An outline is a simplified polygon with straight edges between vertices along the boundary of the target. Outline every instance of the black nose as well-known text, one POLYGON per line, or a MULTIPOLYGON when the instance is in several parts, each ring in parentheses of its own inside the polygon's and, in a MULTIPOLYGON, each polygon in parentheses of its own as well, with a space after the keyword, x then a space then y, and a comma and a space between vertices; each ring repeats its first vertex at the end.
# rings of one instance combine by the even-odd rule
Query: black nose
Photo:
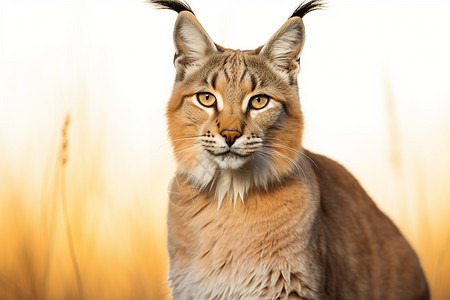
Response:
POLYGON ((241 136, 242 134, 240 131, 231 129, 225 129, 220 132, 221 136, 222 136, 226 139, 226 143, 227 143, 229 147, 231 147, 237 138, 241 136))

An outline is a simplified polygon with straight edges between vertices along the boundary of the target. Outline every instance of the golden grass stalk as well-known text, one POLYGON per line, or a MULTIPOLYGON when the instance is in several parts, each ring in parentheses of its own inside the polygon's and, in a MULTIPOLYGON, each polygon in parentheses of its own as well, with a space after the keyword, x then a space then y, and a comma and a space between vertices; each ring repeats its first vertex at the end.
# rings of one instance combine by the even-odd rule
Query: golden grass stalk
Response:
POLYGON ((84 299, 83 285, 80 271, 76 255, 73 239, 71 225, 67 206, 66 185, 66 176, 65 178, 66 170, 66 166, 68 162, 68 145, 69 147, 68 131, 70 123, 70 116, 71 115, 67 114, 65 120, 62 130, 62 140, 59 158, 62 171, 61 173, 60 190, 61 202, 68 246, 70 251, 70 255, 77 283, 77 286, 79 295, 79 299, 84 299))

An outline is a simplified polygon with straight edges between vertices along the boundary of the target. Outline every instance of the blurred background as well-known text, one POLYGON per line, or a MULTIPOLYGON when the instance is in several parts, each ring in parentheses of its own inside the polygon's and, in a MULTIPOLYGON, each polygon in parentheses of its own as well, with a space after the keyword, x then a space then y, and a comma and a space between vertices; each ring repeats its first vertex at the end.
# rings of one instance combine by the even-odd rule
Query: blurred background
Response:
MULTIPOLYGON (((174 79, 172 33, 176 13, 155 10, 141 0, 2 0, 0 4, 0 299, 168 299, 166 237, 167 185, 176 168, 166 135, 165 108, 174 79)), ((419 254, 435 299, 450 299, 450 152, 450 82, 449 1, 338 0, 330 2, 326 10, 309 14, 304 19, 307 35, 299 81, 301 98, 306 121, 305 147, 338 160, 353 172, 382 210, 394 220, 419 254)), ((249 0, 210 1, 190 0, 190 4, 202 24, 216 42, 230 48, 250 49, 263 44, 283 23, 300 2, 296 0, 277 1, 249 0)))

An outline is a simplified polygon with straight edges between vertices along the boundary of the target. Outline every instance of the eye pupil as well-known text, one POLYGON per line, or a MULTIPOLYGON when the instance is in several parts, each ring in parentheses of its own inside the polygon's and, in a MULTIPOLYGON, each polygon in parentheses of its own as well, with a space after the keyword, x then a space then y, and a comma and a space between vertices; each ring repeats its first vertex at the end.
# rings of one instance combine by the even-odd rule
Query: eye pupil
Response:
POLYGON ((253 96, 250 101, 250 105, 249 108, 256 109, 258 110, 263 108, 267 105, 269 101, 269 97, 265 95, 256 95, 258 96, 253 96))
POLYGON ((215 105, 216 101, 216 97, 213 94, 204 92, 206 93, 198 93, 196 94, 197 100, 200 104, 207 107, 211 107, 215 105))

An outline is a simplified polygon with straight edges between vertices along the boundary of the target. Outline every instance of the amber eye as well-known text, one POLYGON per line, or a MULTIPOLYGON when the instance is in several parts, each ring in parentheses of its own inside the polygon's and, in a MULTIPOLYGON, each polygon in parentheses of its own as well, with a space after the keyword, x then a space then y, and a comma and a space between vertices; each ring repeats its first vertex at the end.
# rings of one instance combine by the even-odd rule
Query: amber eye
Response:
POLYGON ((258 95, 251 97, 249 103, 249 108, 258 110, 263 108, 267 105, 269 101, 269 97, 266 95, 258 95))
POLYGON ((197 93, 196 95, 198 102, 202 105, 206 107, 210 107, 214 106, 216 102, 216 98, 213 94, 205 92, 201 92, 203 93, 197 93))

